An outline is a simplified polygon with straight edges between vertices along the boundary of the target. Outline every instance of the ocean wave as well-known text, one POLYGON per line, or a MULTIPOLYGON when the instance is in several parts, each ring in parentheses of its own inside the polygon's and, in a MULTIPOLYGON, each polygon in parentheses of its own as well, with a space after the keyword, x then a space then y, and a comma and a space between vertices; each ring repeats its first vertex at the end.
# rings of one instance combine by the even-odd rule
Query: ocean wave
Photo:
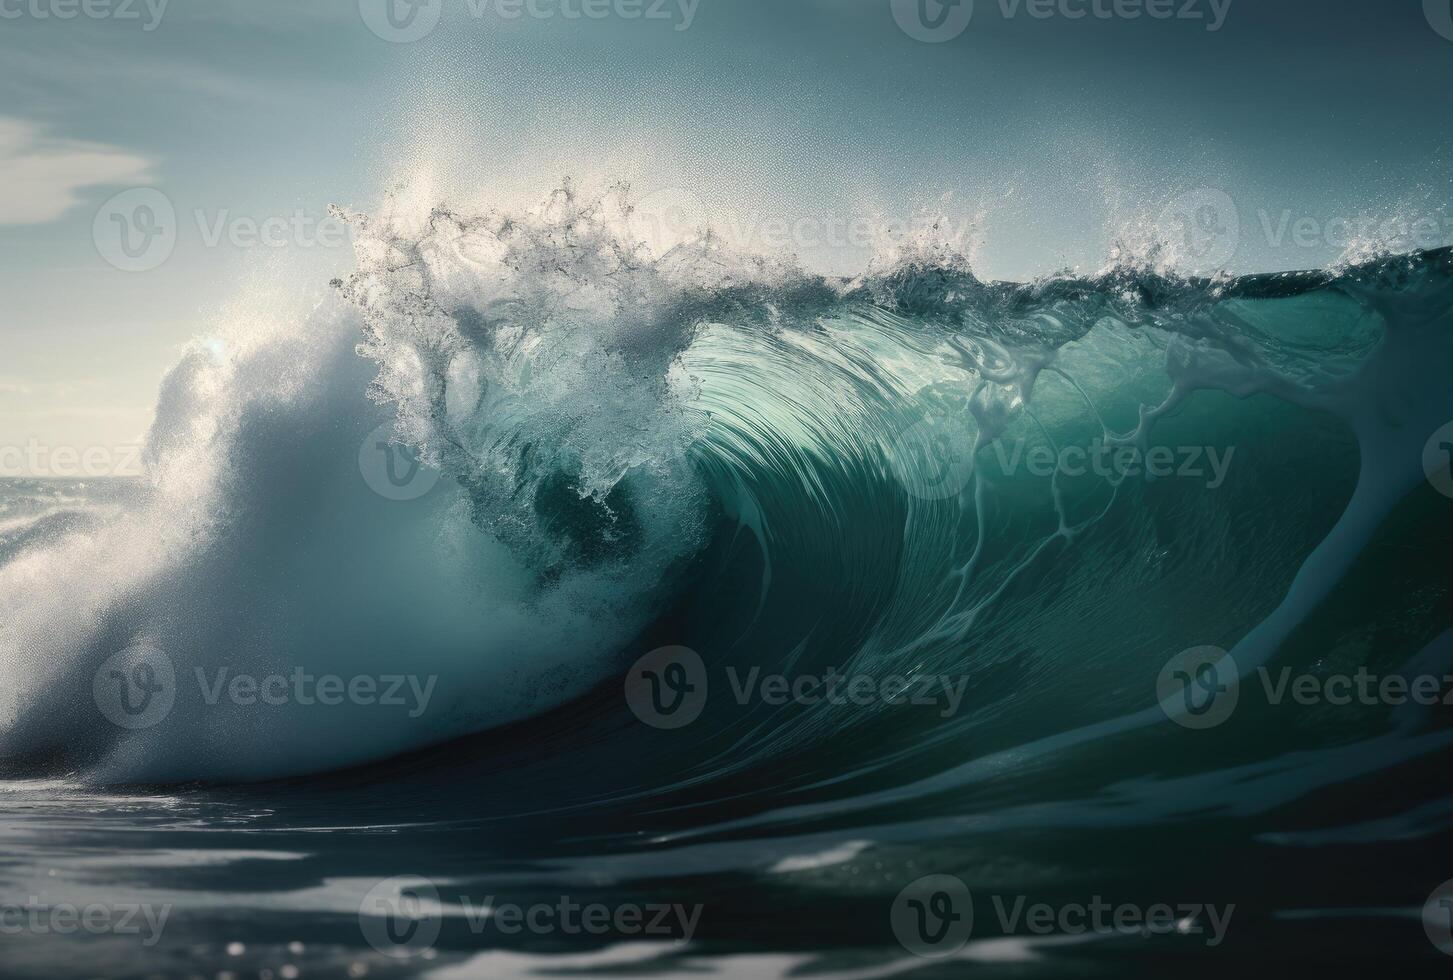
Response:
POLYGON ((57 521, 0 554, 0 668, 13 695, 0 756, 101 781, 266 780, 377 762, 503 726, 575 719, 579 741, 551 745, 587 759, 600 741, 634 762, 567 781, 566 796, 620 800, 640 793, 793 798, 819 816, 943 793, 1168 720, 1142 678, 1178 649, 1221 644, 1244 672, 1272 662, 1366 558, 1371 536, 1422 484, 1425 443, 1449 418, 1453 252, 1390 256, 1336 270, 1239 278, 1183 277, 1141 248, 1096 275, 1011 284, 979 281, 967 260, 930 236, 911 239, 850 280, 731 250, 708 230, 659 254, 632 235, 632 198, 623 187, 592 196, 567 185, 532 211, 340 212, 357 230, 358 268, 312 316, 257 341, 194 345, 164 381, 148 446, 148 484, 137 503, 78 525, 57 521), (969 680, 952 717, 902 710, 902 698, 855 704, 714 697, 687 737, 651 748, 620 697, 621 678, 639 655, 667 646, 691 650, 720 691, 728 674, 969 680), (191 678, 297 672, 432 678, 427 711, 208 703, 191 678), (134 649, 160 652, 178 680, 166 719, 145 729, 112 725, 96 712, 97 670, 134 649), (439 482, 416 500, 389 499, 360 478, 359 457, 380 440, 410 449, 439 482), (629 772, 650 765, 675 775, 645 791, 629 772))

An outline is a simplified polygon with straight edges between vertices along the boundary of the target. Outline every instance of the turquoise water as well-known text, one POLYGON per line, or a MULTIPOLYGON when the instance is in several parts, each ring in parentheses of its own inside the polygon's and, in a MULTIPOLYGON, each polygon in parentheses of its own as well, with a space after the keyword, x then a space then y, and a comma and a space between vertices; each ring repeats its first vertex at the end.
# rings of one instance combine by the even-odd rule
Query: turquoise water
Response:
POLYGON ((539 216, 435 214, 409 231, 361 218, 360 269, 307 324, 196 346, 165 381, 139 482, 9 481, 0 497, 0 653, 11 701, 0 741, 0 879, 10 915, 4 969, 15 976, 110 975, 367 976, 662 975, 1198 975, 1297 962, 1331 974, 1440 967, 1440 886, 1447 881, 1450 625, 1447 549, 1453 518, 1438 433, 1453 417, 1453 254, 1394 256, 1328 272, 1190 281, 1145 263, 1023 285, 985 283, 944 251, 909 251, 851 283, 739 258, 706 241, 652 260, 620 240, 595 203, 565 197, 539 216), (90 905, 96 925, 65 934, 21 912, 90 905), (332 704, 319 678, 341 679, 332 704))

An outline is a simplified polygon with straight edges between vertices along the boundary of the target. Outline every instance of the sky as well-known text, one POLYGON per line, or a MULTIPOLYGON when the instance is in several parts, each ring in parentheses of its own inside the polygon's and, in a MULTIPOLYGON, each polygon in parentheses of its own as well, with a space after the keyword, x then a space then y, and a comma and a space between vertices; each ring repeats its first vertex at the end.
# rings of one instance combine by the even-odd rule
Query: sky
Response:
POLYGON ((146 430, 159 380, 185 344, 239 318, 294 316, 325 298, 328 280, 352 268, 347 230, 327 218, 330 204, 370 211, 394 188, 436 203, 516 205, 539 198, 568 177, 588 184, 627 180, 642 203, 648 241, 709 223, 746 248, 794 252, 808 269, 850 276, 870 261, 874 227, 911 225, 929 209, 948 218, 982 278, 1009 279, 1105 268, 1116 242, 1138 242, 1150 227, 1182 245, 1185 267, 1246 272, 1326 266, 1369 238, 1417 248, 1453 244, 1452 0, 965 0, 950 6, 924 0, 0 0, 0 471, 60 471, 54 451, 112 450, 118 462, 146 430))

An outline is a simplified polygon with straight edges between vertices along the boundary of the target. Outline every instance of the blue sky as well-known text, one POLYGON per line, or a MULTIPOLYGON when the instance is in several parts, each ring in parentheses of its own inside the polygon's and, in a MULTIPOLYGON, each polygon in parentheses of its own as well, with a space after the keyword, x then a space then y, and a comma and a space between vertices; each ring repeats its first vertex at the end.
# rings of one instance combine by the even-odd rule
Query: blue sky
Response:
POLYGON ((1162 223, 1182 203, 1235 210, 1235 245, 1212 257, 1234 271, 1311 267, 1335 261, 1346 245, 1342 222, 1388 228, 1417 244, 1449 244, 1453 169, 1447 94, 1453 90, 1453 21, 1446 0, 1330 3, 1296 0, 1176 0, 1192 17, 1151 17, 1139 0, 981 0, 955 37, 929 44, 900 26, 905 0, 630 0, 484 0, 425 0, 426 32, 415 41, 388 40, 373 28, 385 0, 87 0, 95 17, 77 13, 82 0, 0 0, 0 445, 114 446, 133 441, 146 427, 157 382, 181 344, 233 318, 293 316, 327 294, 326 281, 351 266, 346 241, 322 222, 331 203, 367 210, 400 181, 437 200, 517 202, 545 192, 567 175, 586 181, 624 179, 693 220, 702 215, 753 247, 792 247, 807 266, 842 274, 862 268, 870 252, 849 223, 874 214, 898 220, 932 204, 966 228, 980 275, 1002 279, 1104 267, 1113 241, 1138 223, 1162 223), (166 260, 139 272, 117 268, 96 242, 108 229, 107 201, 135 187, 158 191, 176 213, 166 260))

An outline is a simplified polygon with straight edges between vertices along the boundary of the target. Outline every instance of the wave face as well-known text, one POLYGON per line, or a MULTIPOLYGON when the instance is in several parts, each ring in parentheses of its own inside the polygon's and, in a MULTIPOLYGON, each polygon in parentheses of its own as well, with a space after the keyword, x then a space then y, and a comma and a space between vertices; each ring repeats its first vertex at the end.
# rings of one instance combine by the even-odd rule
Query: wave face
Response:
MULTIPOLYGON (((358 269, 312 317, 266 338, 197 344, 165 379, 147 449, 148 479, 120 502, 43 501, 12 487, 0 513, 0 670, 13 697, 0 748, 12 765, 60 768, 96 782, 259 781, 373 763, 504 726, 552 725, 549 798, 564 808, 678 794, 725 822, 844 820, 992 782, 1024 807, 1052 808, 1067 780, 1121 787, 1105 821, 1219 800, 1236 768, 1188 759, 1156 697, 1156 676, 1174 652, 1211 644, 1229 650, 1243 676, 1280 663, 1395 666, 1437 653, 1449 617, 1445 578, 1384 543, 1444 505, 1423 472, 1428 438, 1453 417, 1453 255, 1388 256, 1334 271, 1204 280, 1179 277, 1145 253, 1093 277, 988 284, 930 235, 910 240, 855 281, 821 279, 784 262, 737 255, 708 234, 656 256, 635 239, 627 195, 584 196, 567 187, 530 213, 345 214, 358 231, 358 269), (195 678, 294 673, 432 678, 427 711, 208 701, 195 678), (620 680, 639 656, 659 647, 689 647, 714 685, 700 720, 667 741, 629 715, 620 680), (98 678, 121 650, 161 651, 175 675, 176 696, 161 724, 127 729, 98 715, 98 678), (903 698, 766 701, 729 692, 755 669, 762 675, 964 680, 928 710, 903 698), (379 429, 440 479, 418 499, 389 499, 359 473, 379 429), (1390 591, 1352 639, 1328 640, 1350 582, 1390 591), (1084 770, 1075 761, 1112 741, 1122 761, 1084 770), (1133 778, 1172 769, 1176 792, 1133 778)), ((1247 724, 1220 762, 1296 769, 1298 792, 1347 776, 1272 715, 1247 724)), ((1443 744, 1417 720, 1370 711, 1338 735, 1400 761, 1443 744)), ((1252 783, 1232 806, 1271 806, 1284 784, 1252 783)), ((489 757, 513 737, 470 743, 469 758, 489 757)))

